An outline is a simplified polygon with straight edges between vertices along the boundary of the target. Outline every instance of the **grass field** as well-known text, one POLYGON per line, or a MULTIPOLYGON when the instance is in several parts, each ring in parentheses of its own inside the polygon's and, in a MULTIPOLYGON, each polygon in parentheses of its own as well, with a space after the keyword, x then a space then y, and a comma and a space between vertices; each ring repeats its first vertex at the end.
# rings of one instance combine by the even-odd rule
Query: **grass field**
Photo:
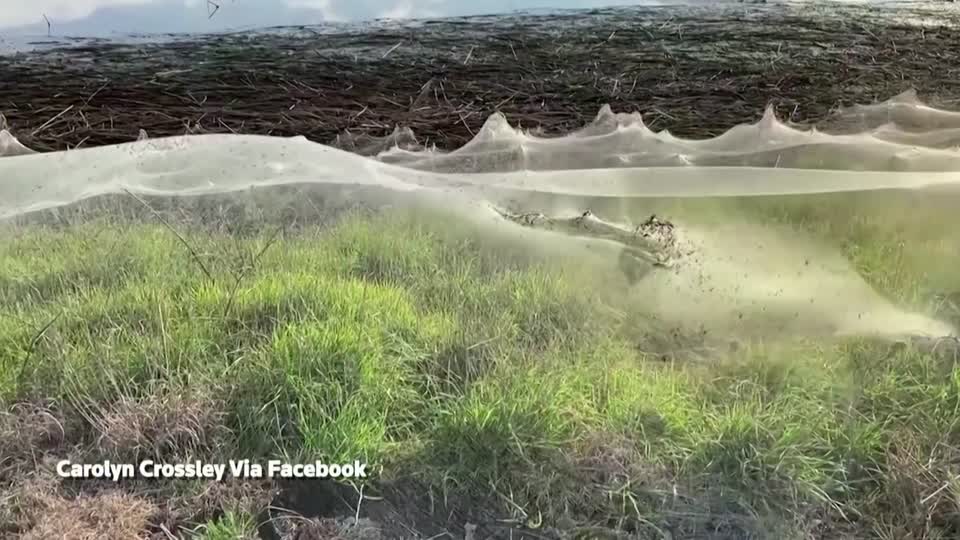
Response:
MULTIPOLYGON (((583 271, 545 264, 474 241, 468 232, 401 214, 348 217, 335 225, 280 232, 268 223, 240 233, 147 219, 119 224, 93 218, 69 227, 32 225, 2 228, 0 251, 0 535, 40 539, 71 532, 82 538, 138 537, 153 534, 215 539, 255 538, 270 501, 322 517, 294 524, 318 538, 373 538, 352 524, 357 502, 385 537, 410 537, 411 531, 379 517, 397 515, 425 537, 478 524, 477 538, 613 538, 631 533, 635 538, 950 538, 960 534, 960 370, 943 354, 863 340, 837 342, 753 343, 695 362, 654 354, 651 342, 583 271), (368 461, 375 472, 368 484, 322 489, 248 482, 205 484, 186 480, 110 482, 60 480, 50 464, 63 456, 80 461, 268 459, 368 461), (334 492, 348 503, 324 502, 334 492)), ((860 195, 726 202, 741 212, 809 232, 839 245, 869 283, 897 301, 960 323, 955 201, 917 195, 860 195)), ((670 207, 708 215, 700 203, 672 202, 670 207)))

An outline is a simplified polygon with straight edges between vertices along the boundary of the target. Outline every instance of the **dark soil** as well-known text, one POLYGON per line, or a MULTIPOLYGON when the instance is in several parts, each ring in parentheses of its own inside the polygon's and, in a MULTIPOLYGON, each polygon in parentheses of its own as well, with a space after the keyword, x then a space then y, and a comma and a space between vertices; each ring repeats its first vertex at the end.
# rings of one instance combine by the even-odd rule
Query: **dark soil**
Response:
POLYGON ((913 86, 928 101, 943 104, 960 98, 960 14, 951 4, 910 5, 900 8, 726 4, 703 7, 654 7, 503 17, 483 17, 338 29, 289 28, 266 32, 184 37, 157 44, 125 44, 97 41, 68 48, 0 57, 0 81, 16 83, 0 85, 0 107, 23 144, 41 151, 132 141, 143 128, 151 137, 200 132, 295 135, 357 151, 365 136, 385 136, 398 125, 412 128, 423 143, 454 149, 471 138, 492 112, 502 111, 513 123, 550 133, 567 131, 587 123, 606 102, 619 112, 641 111, 648 124, 683 136, 708 137, 739 123, 758 119, 767 104, 773 104, 781 118, 802 122, 821 119, 838 105, 883 100, 913 86))

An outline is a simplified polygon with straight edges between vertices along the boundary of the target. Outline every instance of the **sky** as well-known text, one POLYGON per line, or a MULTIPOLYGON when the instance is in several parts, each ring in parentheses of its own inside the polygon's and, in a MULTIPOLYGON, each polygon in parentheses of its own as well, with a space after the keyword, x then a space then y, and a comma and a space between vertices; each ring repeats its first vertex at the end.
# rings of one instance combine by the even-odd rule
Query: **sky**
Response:
POLYGON ((47 35, 47 24, 44 17, 50 21, 51 34, 57 36, 97 36, 121 33, 151 33, 219 31, 236 28, 344 22, 382 18, 417 18, 502 13, 525 9, 548 8, 587 8, 644 3, 653 3, 648 0, 303 0, 210 0, 220 5, 213 17, 208 17, 208 0, 0 0, 0 35, 47 35))

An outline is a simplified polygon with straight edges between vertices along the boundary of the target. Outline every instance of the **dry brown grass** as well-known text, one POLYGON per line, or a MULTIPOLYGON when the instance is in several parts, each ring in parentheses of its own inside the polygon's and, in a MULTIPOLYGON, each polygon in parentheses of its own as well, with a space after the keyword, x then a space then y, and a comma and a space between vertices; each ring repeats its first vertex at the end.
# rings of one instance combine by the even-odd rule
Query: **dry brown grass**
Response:
POLYGON ((938 445, 934 448, 923 448, 910 433, 905 433, 892 443, 888 456, 890 462, 888 479, 885 486, 876 490, 870 506, 874 510, 861 517, 875 537, 886 540, 934 540, 950 537, 947 531, 955 530, 960 523, 960 450, 947 445, 938 445), (895 513, 897 520, 889 519, 895 513))
POLYGON ((148 537, 148 527, 150 518, 157 509, 154 504, 142 498, 119 491, 114 491, 91 496, 83 496, 70 500, 54 496, 37 500, 38 511, 35 523, 23 536, 23 540, 48 540, 54 538, 67 538, 74 540, 138 539, 148 537))
POLYGON ((30 470, 43 460, 46 453, 63 447, 75 434, 75 428, 53 409, 39 404, 18 403, 6 411, 0 411, 0 485, 11 482, 25 470, 30 470))
POLYGON ((67 436, 67 431, 63 421, 52 409, 41 405, 25 403, 18 403, 6 411, 0 412, 0 456, 14 456, 59 446, 64 442, 67 436))
POLYGON ((207 517, 217 515, 225 510, 229 510, 250 515, 257 515, 270 505, 278 492, 277 487, 269 479, 259 480, 241 480, 232 478, 221 482, 205 482, 199 491, 171 500, 169 505, 172 512, 176 514, 180 521, 196 520, 198 516, 207 517))
POLYGON ((94 451, 101 456, 117 460, 134 461, 148 457, 157 459, 198 458, 215 452, 229 434, 223 423, 224 414, 222 404, 210 395, 193 392, 170 391, 136 398, 125 396, 108 404, 100 404, 84 407, 86 420, 93 426, 95 435, 94 451))
POLYGON ((148 457, 169 462, 193 459, 213 459, 230 434, 223 422, 223 405, 208 393, 184 392, 170 390, 136 398, 124 396, 108 404, 77 400, 65 416, 55 407, 20 402, 0 414, 0 538, 132 539, 146 537, 151 524, 175 531, 218 515, 227 507, 254 515, 269 504, 275 494, 269 486, 248 482, 204 483, 191 490, 182 482, 172 481, 130 482, 118 487, 106 481, 90 481, 78 495, 54 473, 55 462, 66 456, 75 462, 95 462, 102 459, 134 463, 148 457))
POLYGON ((67 499, 59 489, 59 480, 46 468, 20 478, 15 487, 7 491, 0 502, 0 521, 7 521, 0 533, 27 540, 47 540, 55 538, 67 538, 73 540, 93 540, 124 539, 132 540, 148 537, 150 520, 158 510, 156 505, 141 497, 115 490, 108 490, 67 499))
POLYGON ((383 532, 379 527, 368 519, 356 519, 347 517, 338 519, 324 518, 315 518, 309 519, 294 515, 284 515, 274 519, 273 526, 277 534, 285 540, 383 540, 383 532))

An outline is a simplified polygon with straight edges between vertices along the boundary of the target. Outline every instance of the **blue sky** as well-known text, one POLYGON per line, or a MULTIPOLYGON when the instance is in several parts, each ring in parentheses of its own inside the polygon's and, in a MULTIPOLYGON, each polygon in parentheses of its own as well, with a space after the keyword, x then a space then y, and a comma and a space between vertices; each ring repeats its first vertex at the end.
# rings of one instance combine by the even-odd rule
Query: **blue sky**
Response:
POLYGON ((352 21, 379 18, 431 17, 499 13, 531 8, 583 8, 644 3, 655 3, 649 0, 330 0, 215 0, 221 7, 211 19, 207 17, 207 0, 0 0, 0 35, 46 34, 45 15, 51 22, 54 35, 108 35, 112 33, 145 32, 203 32, 255 26, 314 24, 329 21, 352 21))

